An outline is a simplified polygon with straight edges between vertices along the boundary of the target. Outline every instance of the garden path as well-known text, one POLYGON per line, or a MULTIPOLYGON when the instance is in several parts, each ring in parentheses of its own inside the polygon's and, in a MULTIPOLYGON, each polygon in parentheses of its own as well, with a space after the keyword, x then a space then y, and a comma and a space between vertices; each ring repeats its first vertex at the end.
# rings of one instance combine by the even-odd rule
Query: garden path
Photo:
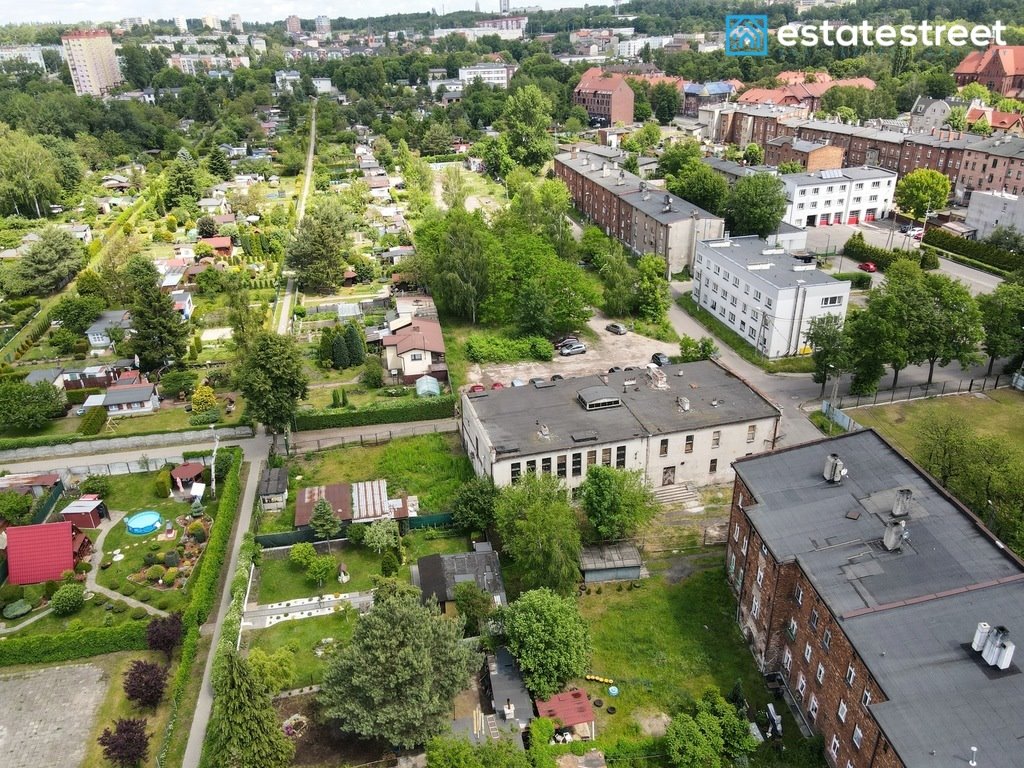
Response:
POLYGON ((140 601, 98 584, 96 577, 103 558, 103 551, 102 544, 108 532, 118 525, 126 513, 111 510, 108 524, 101 529, 93 546, 94 550, 91 560, 92 568, 87 574, 86 581, 87 590, 104 595, 113 600, 120 600, 132 607, 141 607, 149 613, 156 616, 168 616, 167 612, 156 608, 140 601))
POLYGON ((313 597, 272 604, 257 605, 244 611, 242 625, 244 629, 263 629, 282 622, 327 615, 344 605, 350 605, 361 612, 369 609, 373 602, 373 591, 366 591, 337 595, 326 595, 321 598, 313 597))

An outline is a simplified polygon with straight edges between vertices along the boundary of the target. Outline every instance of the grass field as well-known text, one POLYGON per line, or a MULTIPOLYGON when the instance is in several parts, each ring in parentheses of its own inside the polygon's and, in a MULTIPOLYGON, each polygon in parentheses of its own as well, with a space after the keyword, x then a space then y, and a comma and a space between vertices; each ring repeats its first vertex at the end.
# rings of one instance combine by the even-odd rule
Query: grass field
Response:
MULTIPOLYGON (((725 696, 739 679, 748 702, 762 713, 769 697, 752 657, 735 622, 735 603, 720 566, 694 574, 680 583, 670 583, 664 576, 665 560, 650 563, 654 575, 638 590, 618 589, 613 585, 605 585, 602 593, 582 596, 579 607, 591 630, 593 649, 591 673, 613 679, 621 692, 614 700, 617 713, 610 715, 602 709, 598 715, 597 730, 599 742, 612 743, 622 738, 636 738, 642 733, 634 715, 661 712, 671 714, 708 688, 718 688, 725 696)), ((578 680, 573 682, 611 705, 606 685, 578 680)), ((783 706, 787 744, 799 742, 799 732, 787 710, 783 706)), ((708 555, 717 562, 718 551, 708 555)))
POLYGON ((904 453, 916 459, 920 459, 919 427, 940 413, 954 413, 966 419, 978 434, 1002 438, 1006 446, 1024 458, 1024 430, 1020 429, 1024 421, 1024 394, 1011 389, 1000 389, 981 394, 940 397, 881 406, 866 407, 847 411, 861 426, 873 428, 904 453))
POLYGON ((302 687, 320 683, 327 663, 327 657, 318 657, 313 650, 323 638, 333 638, 336 643, 343 644, 350 640, 359 616, 356 611, 349 609, 335 612, 331 615, 282 622, 268 629, 247 631, 243 637, 243 644, 250 649, 259 648, 271 654, 283 647, 292 650, 295 662, 296 678, 293 682, 293 687, 302 687))

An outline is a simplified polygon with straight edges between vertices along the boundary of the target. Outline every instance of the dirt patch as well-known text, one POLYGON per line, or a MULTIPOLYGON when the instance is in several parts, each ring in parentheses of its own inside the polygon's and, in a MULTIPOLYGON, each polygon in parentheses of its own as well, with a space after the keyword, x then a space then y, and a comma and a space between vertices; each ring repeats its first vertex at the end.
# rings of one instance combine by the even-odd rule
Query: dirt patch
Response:
POLYGON ((612 366, 644 368, 654 353, 661 352, 671 356, 678 353, 676 345, 647 338, 631 332, 621 336, 615 335, 604 329, 610 320, 598 313, 587 323, 595 338, 586 338, 587 353, 562 358, 558 353, 550 362, 525 362, 510 364, 471 364, 467 373, 467 384, 480 383, 488 387, 496 381, 507 386, 516 377, 525 382, 534 377, 550 378, 554 373, 569 378, 605 373, 612 366))
POLYGON ((722 560, 720 553, 715 551, 708 551, 692 554, 671 556, 667 558, 668 566, 665 570, 665 581, 670 584, 678 584, 695 573, 711 569, 720 565, 722 560))
POLYGON ((671 720, 668 714, 661 712, 635 711, 633 717, 639 725, 644 736, 661 737, 665 736, 669 724, 671 720))
POLYGON ((397 764, 397 757, 385 743, 369 740, 365 740, 342 734, 335 724, 322 722, 314 694, 276 700, 274 704, 279 719, 282 723, 290 716, 297 713, 305 715, 309 720, 309 726, 303 734, 295 739, 296 751, 292 764, 296 766, 345 765, 360 765, 375 761, 388 760, 379 767, 397 764))

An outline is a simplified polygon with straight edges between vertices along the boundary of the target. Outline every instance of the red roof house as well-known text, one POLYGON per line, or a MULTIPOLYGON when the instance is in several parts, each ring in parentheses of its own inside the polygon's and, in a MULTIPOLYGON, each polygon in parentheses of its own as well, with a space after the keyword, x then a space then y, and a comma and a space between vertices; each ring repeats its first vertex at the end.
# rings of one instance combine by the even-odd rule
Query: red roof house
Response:
POLYGON ((978 82, 1001 95, 1014 98, 1018 97, 1023 92, 1021 75, 1024 75, 1024 46, 1005 46, 991 45, 984 51, 970 51, 953 72, 958 88, 973 82, 978 82))
POLYGON ((60 579, 63 572, 74 568, 72 523, 68 522, 22 526, 13 526, 6 529, 9 572, 8 579, 12 584, 25 585, 60 579))
POLYGON ((199 239, 198 243, 204 243, 210 246, 218 256, 226 257, 230 257, 232 253, 232 241, 230 237, 226 236, 214 236, 216 237, 203 238, 199 239))
POLYGON ((86 494, 63 509, 61 513, 63 520, 81 528, 98 528, 102 518, 107 516, 107 509, 105 504, 99 496, 94 494, 86 494))
POLYGON ((539 716, 552 719, 565 728, 573 728, 580 737, 593 739, 596 735, 594 710, 584 690, 576 690, 560 693, 545 701, 539 700, 535 702, 539 716))

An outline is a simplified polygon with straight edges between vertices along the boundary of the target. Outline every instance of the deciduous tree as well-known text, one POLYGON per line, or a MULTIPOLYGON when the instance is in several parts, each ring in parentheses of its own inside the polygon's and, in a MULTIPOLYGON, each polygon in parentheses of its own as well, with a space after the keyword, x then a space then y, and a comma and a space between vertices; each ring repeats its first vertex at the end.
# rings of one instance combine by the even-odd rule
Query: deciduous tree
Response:
POLYGON ((725 209, 727 228, 735 235, 755 234, 763 238, 776 231, 786 209, 786 200, 783 183, 777 176, 766 173, 757 173, 738 180, 731 190, 725 209))
POLYGON ((661 125, 668 125, 675 117, 679 110, 681 99, 680 90, 671 83, 662 82, 654 85, 651 89, 649 99, 653 113, 661 125))
POLYGON ((536 84, 530 84, 513 91, 506 100, 501 119, 507 141, 508 153, 514 162, 535 172, 554 155, 554 141, 547 132, 552 121, 550 100, 536 84))
POLYGON ((51 321, 60 322, 62 327, 77 335, 83 334, 90 325, 99 317, 105 306, 104 300, 95 296, 74 297, 66 296, 56 304, 51 312, 51 321))
POLYGON ((389 519, 375 521, 368 526, 363 541, 364 545, 380 554, 386 550, 398 549, 399 543, 399 531, 397 522, 389 519))
POLYGON ((486 620, 495 611, 494 597, 488 592, 482 589, 474 582, 464 582, 456 585, 454 597, 458 612, 465 620, 465 632, 468 637, 475 637, 483 630, 486 620))
POLYGON ((637 262, 636 309, 639 317, 653 323, 658 323, 665 319, 669 304, 669 286, 666 274, 666 263, 662 258, 654 254, 644 254, 637 262))
POLYGON ((991 375, 996 358, 1019 356, 1024 347, 1024 285, 1012 283, 1001 283, 992 293, 979 296, 977 300, 980 309, 984 331, 983 347, 989 358, 987 374, 991 375))
POLYGON ((453 517, 453 523, 462 530, 468 533, 486 531, 494 521, 495 505, 499 493, 490 477, 480 476, 462 484, 456 491, 449 504, 449 510, 453 517))
POLYGON ((317 587, 321 588, 335 576, 337 568, 334 558, 330 555, 322 555, 316 557, 309 562, 306 567, 306 578, 310 581, 316 583, 317 587))
POLYGON ((632 537, 657 514, 658 506, 642 472, 596 465, 589 468, 586 478, 580 488, 583 510, 600 540, 610 541, 632 537))
POLYGON ((164 696, 168 673, 168 669, 163 665, 143 660, 134 660, 124 674, 123 687, 126 697, 141 707, 155 709, 164 696))
POLYGON ((849 368, 849 337, 843 330, 843 318, 837 315, 826 314, 811 319, 805 341, 811 347, 814 366, 812 381, 821 384, 820 397, 824 397, 826 384, 829 378, 839 375, 849 368))
POLYGON ((174 651, 182 641, 183 631, 181 613, 174 613, 167 616, 158 616, 151 619, 147 627, 147 646, 150 650, 163 652, 169 663, 174 651))
POLYGON ((669 191, 703 209, 715 215, 720 215, 723 211, 729 192, 729 187, 726 178, 706 164, 697 162, 684 167, 678 176, 668 177, 667 184, 669 191))
POLYGON ((120 768, 135 768, 147 759, 150 734, 146 733, 147 719, 125 718, 120 718, 115 723, 113 732, 110 728, 105 728, 98 740, 103 749, 104 758, 120 768))
POLYGON ((37 430, 62 413, 64 408, 64 398, 62 392, 48 382, 43 381, 32 384, 9 379, 0 382, 0 425, 6 428, 37 430))
POLYGON ((931 169, 919 168, 904 176, 897 184, 894 195, 894 201, 900 210, 920 220, 925 218, 926 213, 938 210, 946 205, 950 194, 950 181, 946 175, 931 169))
POLYGON ((702 152, 700 145, 696 140, 686 139, 671 143, 658 159, 657 172, 658 176, 664 178, 671 176, 679 177, 682 171, 690 166, 701 162, 702 152))
POLYGON ((254 419, 277 432, 285 430, 292 420, 298 407, 298 400, 306 398, 308 379, 305 373, 302 356, 293 339, 261 330, 254 335, 240 363, 237 374, 239 388, 254 419))

